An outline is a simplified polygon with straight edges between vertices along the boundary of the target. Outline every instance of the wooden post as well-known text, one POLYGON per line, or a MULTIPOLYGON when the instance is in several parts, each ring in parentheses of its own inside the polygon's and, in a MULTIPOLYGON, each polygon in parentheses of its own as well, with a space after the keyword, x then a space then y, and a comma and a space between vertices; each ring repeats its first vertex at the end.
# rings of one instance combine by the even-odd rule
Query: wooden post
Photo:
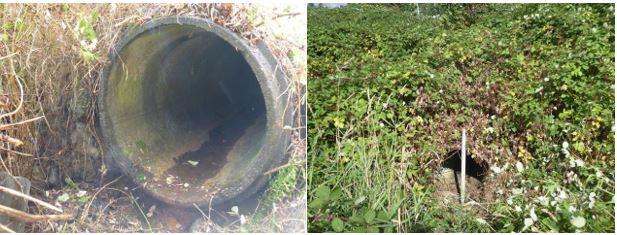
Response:
POLYGON ((460 196, 461 204, 464 204, 465 198, 465 192, 466 172, 466 133, 464 128, 462 131, 461 161, 460 185, 461 191, 460 196))

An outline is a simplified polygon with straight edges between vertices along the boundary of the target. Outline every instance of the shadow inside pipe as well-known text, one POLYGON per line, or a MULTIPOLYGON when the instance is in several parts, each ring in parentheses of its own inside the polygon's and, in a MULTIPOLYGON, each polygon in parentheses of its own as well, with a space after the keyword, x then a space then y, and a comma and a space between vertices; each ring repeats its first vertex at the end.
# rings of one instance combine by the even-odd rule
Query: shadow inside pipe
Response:
MULTIPOLYGON (((471 154, 467 154, 466 159, 466 175, 477 179, 482 182, 487 171, 487 165, 479 163, 474 159, 473 159, 471 154)), ((454 150, 449 152, 446 156, 446 160, 442 162, 442 167, 445 168, 451 169, 458 174, 460 174, 461 168, 461 154, 460 150, 454 150)))

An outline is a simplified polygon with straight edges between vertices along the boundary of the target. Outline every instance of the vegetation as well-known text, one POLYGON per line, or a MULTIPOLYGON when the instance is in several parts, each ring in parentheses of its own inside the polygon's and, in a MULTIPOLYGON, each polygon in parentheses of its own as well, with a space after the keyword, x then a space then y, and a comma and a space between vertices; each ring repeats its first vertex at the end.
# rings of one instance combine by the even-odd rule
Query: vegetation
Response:
POLYGON ((489 232, 569 231, 614 232, 614 166, 614 40, 614 5, 602 4, 474 4, 460 5, 420 4, 420 15, 414 5, 394 4, 352 5, 333 9, 310 7, 308 16, 309 90, 308 145, 309 231, 406 232, 441 231, 489 232), (468 145, 475 161, 486 166, 482 199, 475 206, 455 204, 445 205, 434 195, 436 190, 430 179, 448 152, 458 150, 462 128, 468 131, 468 145))
MULTIPOLYGON (((147 176, 141 176, 134 182, 118 175, 119 170, 103 158, 104 143, 99 132, 97 102, 100 91, 100 70, 109 63, 108 55, 117 42, 133 29, 154 19, 167 16, 188 16, 206 18, 231 30, 252 43, 262 40, 273 53, 279 63, 278 69, 287 74, 289 105, 296 115, 289 130, 292 142, 289 148, 289 161, 285 166, 272 170, 267 191, 256 195, 253 200, 264 200, 257 213, 240 206, 237 215, 229 215, 233 221, 241 214, 246 223, 236 222, 219 226, 222 231, 241 231, 245 228, 255 231, 305 231, 304 222, 293 224, 287 220, 299 220, 296 211, 304 211, 303 207, 291 205, 295 200, 304 201, 305 184, 294 181, 303 181, 306 176, 305 164, 304 103, 306 76, 305 62, 306 48, 301 28, 304 23, 304 5, 213 4, 2 4, 0 8, 0 120, 0 170, 14 176, 23 176, 32 182, 30 195, 59 207, 66 213, 74 215, 67 221, 28 223, 25 232, 188 232, 194 220, 212 214, 222 215, 231 208, 216 205, 178 209, 148 197, 134 184, 145 182, 147 176), (301 35, 293 38, 279 35, 301 35)), ((53 212, 30 202, 28 213, 35 215, 46 215, 53 212)), ((143 147, 144 141, 135 141, 135 147, 143 147)))

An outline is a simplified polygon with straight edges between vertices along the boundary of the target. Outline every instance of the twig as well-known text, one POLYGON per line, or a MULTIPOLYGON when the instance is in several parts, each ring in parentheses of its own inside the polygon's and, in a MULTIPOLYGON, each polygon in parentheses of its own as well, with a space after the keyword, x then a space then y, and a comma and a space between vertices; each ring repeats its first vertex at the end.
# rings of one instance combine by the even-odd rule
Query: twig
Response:
POLYGON ((143 217, 146 222, 147 226, 148 224, 148 228, 150 231, 151 234, 152 232, 152 227, 148 219, 148 218, 137 201, 131 193, 130 196, 131 194, 130 198, 135 206, 137 206, 137 208, 143 217))
POLYGON ((83 221, 88 214, 89 210, 90 207, 96 197, 99 193, 110 185, 116 182, 121 178, 123 177, 122 175, 118 177, 110 182, 106 184, 98 190, 97 191, 92 197, 87 206, 85 207, 81 217, 80 218, 81 221, 83 222, 83 221))
POLYGON ((14 53, 10 54, 6 56, 0 57, 0 61, 11 57, 17 54, 18 53, 14 53))
POLYGON ((21 108, 23 106, 24 96, 24 89, 22 84, 18 76, 15 72, 15 70, 12 62, 11 65, 15 79, 18 84, 20 91, 20 98, 19 103, 16 109, 8 113, 0 115, 0 119, 4 118, 5 117, 10 116, 17 113, 21 108))
POLYGON ((63 210, 52 205, 39 199, 33 197, 13 189, 7 188, 3 186, 0 186, 0 191, 3 192, 29 200, 42 206, 55 211, 62 213, 64 211, 63 210))
POLYGON ((34 155, 26 153, 21 152, 14 150, 9 149, 2 147, 0 147, 0 150, 6 151, 8 152, 15 153, 15 154, 29 157, 33 157, 34 155))
POLYGON ((3 232, 12 233, 17 233, 3 224, 0 223, 0 229, 3 230, 5 231, 3 232))
POLYGON ((204 219, 208 219, 209 221, 209 218, 203 211, 196 203, 193 203, 193 206, 200 212, 204 219))
POLYGON ((289 162, 283 165, 279 166, 267 171, 268 172, 263 173, 263 175, 269 175, 285 168, 296 164, 297 163, 291 162, 289 162))
POLYGON ((69 220, 74 216, 70 214, 50 215, 34 215, 30 214, 2 205, 0 205, 0 214, 1 214, 16 218, 26 222, 49 221, 69 220))
POLYGON ((14 123, 12 123, 4 125, 0 125, 0 130, 5 130, 11 127, 21 125, 30 122, 36 121, 40 119, 44 118, 44 116, 41 116, 37 117, 22 121, 14 123))
MULTIPOLYGON (((270 18, 272 19, 269 20, 276 20, 277 18, 286 17, 291 17, 296 16, 302 14, 299 12, 293 12, 291 13, 286 13, 278 14, 270 18)), ((254 26, 254 27, 258 27, 266 23, 264 22, 266 21, 262 21, 254 26)))
POLYGON ((24 143, 20 140, 9 136, 4 134, 0 134, 0 141, 5 142, 7 142, 16 146, 24 145, 22 144, 24 143))

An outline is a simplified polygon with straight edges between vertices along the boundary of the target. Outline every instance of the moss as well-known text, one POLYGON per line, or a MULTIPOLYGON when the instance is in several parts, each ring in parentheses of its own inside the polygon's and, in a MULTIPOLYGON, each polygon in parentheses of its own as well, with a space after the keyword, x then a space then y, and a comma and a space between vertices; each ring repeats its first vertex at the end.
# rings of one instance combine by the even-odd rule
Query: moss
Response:
POLYGON ((297 178, 303 176, 298 173, 302 170, 301 166, 292 165, 294 166, 287 167, 280 170, 276 176, 271 180, 267 190, 263 199, 260 207, 254 215, 252 221, 260 222, 265 217, 272 211, 273 204, 282 202, 282 201, 290 198, 294 191, 297 187, 297 182, 302 181, 297 178))

